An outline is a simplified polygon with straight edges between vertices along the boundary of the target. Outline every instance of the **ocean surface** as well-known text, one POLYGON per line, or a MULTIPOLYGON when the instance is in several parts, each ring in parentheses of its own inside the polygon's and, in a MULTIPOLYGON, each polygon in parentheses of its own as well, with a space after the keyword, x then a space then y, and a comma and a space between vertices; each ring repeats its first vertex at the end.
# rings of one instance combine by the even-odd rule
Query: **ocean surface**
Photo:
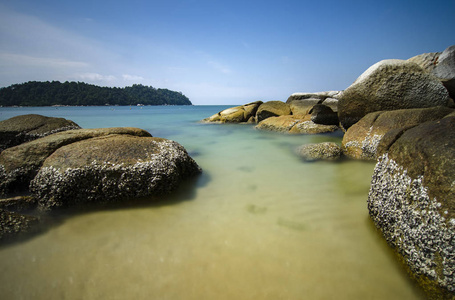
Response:
POLYGON ((422 299, 420 292, 413 284, 395 256, 376 230, 368 215, 366 203, 374 162, 353 161, 305 163, 294 154, 294 149, 303 144, 327 141, 341 142, 341 134, 319 135, 287 135, 256 130, 250 125, 202 124, 198 121, 230 106, 206 106, 114 107, 89 107, 0 108, 0 120, 23 114, 33 113, 70 119, 85 128, 129 126, 143 128, 155 136, 174 140, 183 145, 204 171, 202 175, 186 182, 174 193, 159 200, 101 210, 71 213, 56 217, 59 221, 46 231, 20 242, 0 246, 0 299, 256 299, 422 299))

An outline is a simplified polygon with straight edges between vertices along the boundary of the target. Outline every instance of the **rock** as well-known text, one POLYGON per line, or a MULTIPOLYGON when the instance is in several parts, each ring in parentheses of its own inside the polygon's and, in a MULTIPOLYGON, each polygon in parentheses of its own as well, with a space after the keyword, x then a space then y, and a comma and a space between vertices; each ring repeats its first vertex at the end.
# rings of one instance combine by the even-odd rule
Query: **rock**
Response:
POLYGON ((339 100, 334 98, 327 98, 320 104, 322 104, 331 108, 334 112, 338 112, 338 104, 339 100))
POLYGON ((386 153, 380 157, 374 171, 368 199, 368 205, 370 216, 389 244, 403 259, 412 275, 428 293, 432 299, 453 299, 455 292, 455 246, 454 242, 455 232, 455 148, 455 117, 447 117, 437 121, 427 122, 407 130, 392 143, 386 153))
POLYGON ((19 214, 14 212, 10 212, 0 208, 0 241, 4 241, 6 239, 23 234, 30 233, 38 230, 38 224, 40 223, 40 219, 38 217, 19 214))
POLYGON ((239 106, 226 109, 206 119, 202 120, 202 122, 209 123, 238 123, 247 122, 251 123, 253 118, 254 118, 259 107, 263 102, 261 101, 254 102, 239 106))
POLYGON ((426 53, 415 56, 407 60, 408 61, 416 64, 429 73, 432 73, 436 65, 438 60, 441 53, 442 52, 437 52, 433 53, 426 53))
POLYGON ((257 111, 256 116, 256 121, 259 122, 270 117, 272 117, 284 115, 290 115, 291 111, 289 106, 290 105, 280 101, 269 101, 260 105, 257 111))
POLYGON ((83 129, 65 131, 46 136, 5 150, 0 155, 0 194, 5 194, 17 191, 27 190, 30 181, 35 176, 45 159, 60 147, 79 141, 95 137, 104 136, 112 134, 124 134, 142 136, 151 136, 147 131, 137 128, 119 127, 117 128, 83 129))
POLYGON ((72 121, 61 118, 47 117, 35 114, 29 114, 14 117, 0 122, 0 152, 5 149, 11 147, 51 134, 62 131, 81 128, 77 124, 72 121))
POLYGON ((31 211, 35 209, 37 205, 37 201, 34 197, 30 196, 17 196, 15 197, 8 198, 2 199, 0 199, 0 209, 4 209, 9 211, 20 212, 24 212, 31 211))
POLYGON ((308 115, 313 107, 317 104, 321 102, 321 100, 319 99, 310 98, 308 99, 291 101, 289 104, 291 111, 292 115, 303 118, 304 117, 308 115))
POLYGON ((442 81, 442 82, 449 92, 450 96, 455 100, 455 45, 453 45, 444 50, 440 55, 438 59, 435 67, 432 72, 438 79, 442 81))
POLYGON ((338 126, 332 125, 325 125, 317 124, 311 121, 304 121, 296 124, 291 128, 289 132, 291 133, 306 134, 316 134, 329 133, 334 132, 340 129, 338 126))
POLYGON ((296 151, 299 156, 305 161, 328 160, 332 161, 337 160, 341 158, 342 152, 341 147, 335 143, 331 142, 323 142, 325 143, 310 144, 304 145, 299 147, 296 151))
POLYGON ((446 89, 437 78, 426 72, 416 64, 408 61, 398 60, 384 60, 375 64, 368 69, 349 87, 343 92, 339 100, 338 107, 338 114, 342 128, 347 129, 358 121, 367 114, 374 111, 393 110, 415 108, 425 108, 437 106, 447 106, 449 102, 449 96, 446 89))
POLYGON ((331 108, 325 105, 321 104, 317 104, 312 108, 310 112, 311 114, 311 121, 312 121, 317 124, 328 125, 338 125, 339 123, 338 114, 331 109, 331 108))
POLYGON ((309 99, 315 99, 322 100, 321 102, 328 98, 338 98, 341 92, 339 91, 326 91, 326 92, 306 93, 295 93, 293 94, 287 99, 286 103, 290 104, 293 101, 299 101, 309 99))
POLYGON ((110 135, 76 142, 58 149, 46 159, 42 167, 30 185, 30 190, 39 201, 39 209, 46 210, 59 207, 84 206, 88 204, 102 204, 136 197, 161 195, 175 189, 181 180, 201 172, 199 167, 182 146, 175 142, 159 138, 124 135, 110 135))
MULTIPOLYGON (((357 159, 369 160, 373 160, 377 159, 378 149, 382 139, 390 130, 394 134, 396 133, 401 134, 403 131, 428 121, 439 120, 455 110, 445 107, 433 107, 435 108, 414 109, 390 111, 382 111, 369 113, 358 122, 349 128, 344 135, 342 143, 343 151, 346 156, 357 159)), ((389 138, 385 140, 394 140, 396 136, 389 138)))
POLYGON ((263 130, 288 133, 296 124, 303 121, 303 119, 289 115, 283 115, 285 116, 270 117, 258 123, 258 124, 255 128, 262 130, 263 130))

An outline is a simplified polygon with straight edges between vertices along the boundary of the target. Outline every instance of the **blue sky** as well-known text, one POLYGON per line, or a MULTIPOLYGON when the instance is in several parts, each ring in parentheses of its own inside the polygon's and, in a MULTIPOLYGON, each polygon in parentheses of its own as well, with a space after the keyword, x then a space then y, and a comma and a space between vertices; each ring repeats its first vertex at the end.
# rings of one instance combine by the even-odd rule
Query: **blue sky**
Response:
POLYGON ((122 1, 10 0, 0 0, 0 87, 28 81, 81 81, 104 86, 127 86, 136 83, 180 91, 190 98, 193 104, 240 104, 258 100, 286 100, 293 92, 310 92, 345 89, 368 67, 380 60, 391 58, 405 59, 421 53, 442 51, 455 43, 455 1, 387 1, 327 1, 211 0, 122 1))

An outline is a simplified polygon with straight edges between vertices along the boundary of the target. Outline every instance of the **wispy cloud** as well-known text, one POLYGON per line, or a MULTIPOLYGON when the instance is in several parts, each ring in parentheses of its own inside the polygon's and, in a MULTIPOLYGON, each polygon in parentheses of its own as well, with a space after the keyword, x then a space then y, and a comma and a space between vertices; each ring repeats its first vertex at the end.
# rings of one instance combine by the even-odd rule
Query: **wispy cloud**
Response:
POLYGON ((225 65, 215 61, 211 60, 209 62, 208 60, 208 65, 215 69, 216 70, 224 74, 228 74, 232 73, 232 72, 231 68, 225 65))
POLYGON ((66 59, 60 58, 55 58, 41 57, 22 54, 6 53, 0 53, 0 66, 26 66, 43 67, 66 68, 85 68, 90 66, 88 63, 80 61, 74 61, 66 59))
POLYGON ((123 74, 122 76, 123 80, 127 81, 131 81, 138 82, 145 80, 146 79, 141 76, 127 74, 123 74))
POLYGON ((108 82, 115 81, 118 79, 113 75, 104 75, 96 73, 84 73, 82 74, 78 74, 77 77, 78 78, 81 80, 92 81, 106 81, 108 82))

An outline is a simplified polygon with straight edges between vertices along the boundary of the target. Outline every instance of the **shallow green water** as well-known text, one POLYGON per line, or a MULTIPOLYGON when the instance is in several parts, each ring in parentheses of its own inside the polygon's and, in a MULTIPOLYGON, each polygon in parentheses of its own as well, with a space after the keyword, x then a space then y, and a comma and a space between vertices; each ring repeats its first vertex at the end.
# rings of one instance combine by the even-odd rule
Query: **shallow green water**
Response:
POLYGON ((0 247, 0 299, 417 299, 421 297, 385 243, 375 230, 368 216, 366 200, 374 164, 356 161, 304 163, 293 154, 294 147, 305 143, 341 140, 339 136, 289 136, 258 131, 247 125, 200 125, 196 121, 215 113, 224 107, 100 107, 96 108, 33 108, 1 109, 0 119, 31 112, 70 118, 83 127, 135 126, 149 130, 153 135, 173 139, 185 146, 205 172, 200 177, 183 185, 179 190, 157 203, 100 211, 93 211, 69 216, 47 231, 23 242, 0 247))

